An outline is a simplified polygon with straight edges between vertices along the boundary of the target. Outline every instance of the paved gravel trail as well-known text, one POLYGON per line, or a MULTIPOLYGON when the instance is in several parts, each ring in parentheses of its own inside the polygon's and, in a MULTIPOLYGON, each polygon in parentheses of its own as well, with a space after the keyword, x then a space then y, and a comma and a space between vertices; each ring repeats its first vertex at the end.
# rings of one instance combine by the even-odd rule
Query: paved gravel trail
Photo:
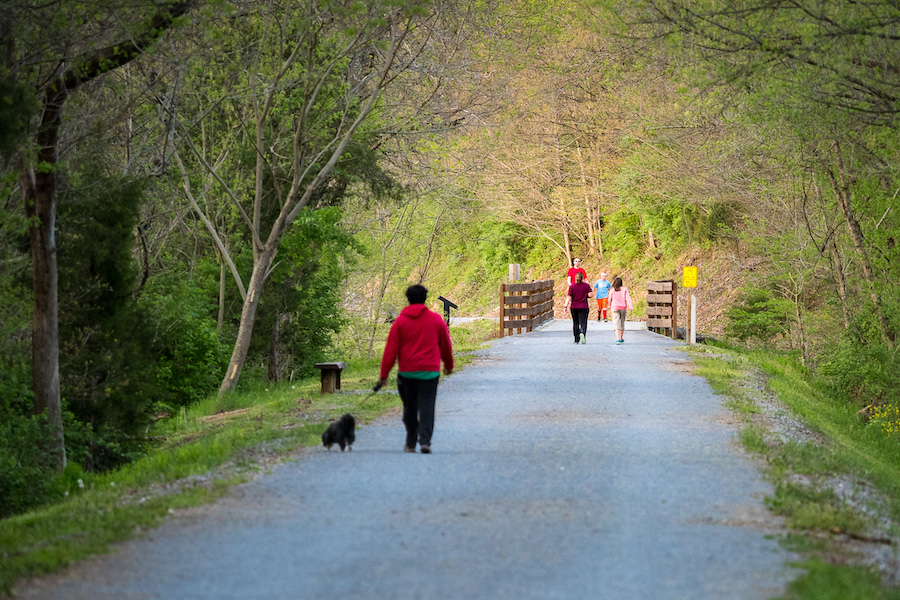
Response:
POLYGON ((590 322, 587 345, 573 344, 570 321, 555 321, 535 332, 496 341, 476 362, 441 382, 432 455, 402 453, 403 429, 398 416, 360 428, 353 453, 313 450, 250 483, 215 504, 178 514, 145 539, 123 544, 115 554, 84 563, 64 574, 33 582, 18 590, 21 598, 64 599, 216 599, 459 599, 760 600, 781 594, 791 574, 785 563, 793 558, 768 536, 779 525, 762 507, 769 486, 735 444, 733 420, 702 378, 691 375, 674 341, 646 331, 626 331, 624 345, 616 347, 610 324, 590 322))

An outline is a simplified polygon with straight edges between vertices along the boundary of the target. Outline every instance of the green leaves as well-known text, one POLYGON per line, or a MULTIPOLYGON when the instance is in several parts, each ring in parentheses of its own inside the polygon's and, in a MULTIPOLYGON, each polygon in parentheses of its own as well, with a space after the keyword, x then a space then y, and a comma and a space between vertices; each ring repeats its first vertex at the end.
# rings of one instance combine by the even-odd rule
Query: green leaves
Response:
POLYGON ((730 336, 742 341, 754 340, 761 343, 769 340, 787 329, 789 318, 792 308, 791 303, 783 298, 779 297, 772 292, 760 289, 751 289, 746 292, 741 302, 728 310, 727 315, 729 322, 726 328, 726 333, 730 336))
POLYGON ((38 105, 35 97, 34 90, 15 82, 10 76, 0 74, 0 156, 10 156, 19 151, 25 146, 26 137, 29 132, 31 119, 38 109, 38 105))

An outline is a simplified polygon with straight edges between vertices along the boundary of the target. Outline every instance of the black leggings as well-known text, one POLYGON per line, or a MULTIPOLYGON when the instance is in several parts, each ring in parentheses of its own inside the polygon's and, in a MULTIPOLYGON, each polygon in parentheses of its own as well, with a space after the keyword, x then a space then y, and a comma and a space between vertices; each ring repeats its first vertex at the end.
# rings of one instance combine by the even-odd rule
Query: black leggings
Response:
POLYGON ((434 426, 435 404, 439 378, 427 379, 415 379, 398 375, 398 389, 403 405, 403 422, 406 428, 406 446, 414 449, 418 437, 419 446, 430 446, 434 426))
POLYGON ((586 337, 587 329, 587 324, 589 312, 589 309, 585 308, 570 308, 573 322, 573 330, 575 341, 580 341, 580 334, 584 334, 586 337))

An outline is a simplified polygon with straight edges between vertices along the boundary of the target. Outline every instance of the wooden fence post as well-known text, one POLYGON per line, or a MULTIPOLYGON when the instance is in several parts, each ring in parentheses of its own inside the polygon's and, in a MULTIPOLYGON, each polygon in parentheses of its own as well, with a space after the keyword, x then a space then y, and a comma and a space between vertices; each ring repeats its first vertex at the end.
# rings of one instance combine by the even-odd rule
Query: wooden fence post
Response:
POLYGON ((504 337, 505 333, 505 296, 506 284, 501 283, 500 288, 500 312, 499 316, 500 338, 504 337))
POLYGON ((521 335, 523 328, 527 333, 553 316, 553 279, 529 283, 517 284, 501 284, 500 315, 501 338, 505 335, 506 330, 514 330, 521 335))
POLYGON ((670 337, 677 340, 677 286, 674 280, 665 280, 661 281, 651 281, 647 283, 647 326, 648 330, 660 333, 657 329, 670 329, 670 337))

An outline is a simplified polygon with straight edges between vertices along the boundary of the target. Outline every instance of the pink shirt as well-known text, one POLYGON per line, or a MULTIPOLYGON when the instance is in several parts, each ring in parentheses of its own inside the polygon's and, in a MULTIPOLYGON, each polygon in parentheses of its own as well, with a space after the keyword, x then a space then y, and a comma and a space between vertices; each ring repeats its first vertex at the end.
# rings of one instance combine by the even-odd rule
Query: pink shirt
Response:
POLYGON ((633 310, 633 304, 627 287, 623 286, 617 291, 614 289, 610 289, 609 294, 609 301, 611 310, 633 310))

